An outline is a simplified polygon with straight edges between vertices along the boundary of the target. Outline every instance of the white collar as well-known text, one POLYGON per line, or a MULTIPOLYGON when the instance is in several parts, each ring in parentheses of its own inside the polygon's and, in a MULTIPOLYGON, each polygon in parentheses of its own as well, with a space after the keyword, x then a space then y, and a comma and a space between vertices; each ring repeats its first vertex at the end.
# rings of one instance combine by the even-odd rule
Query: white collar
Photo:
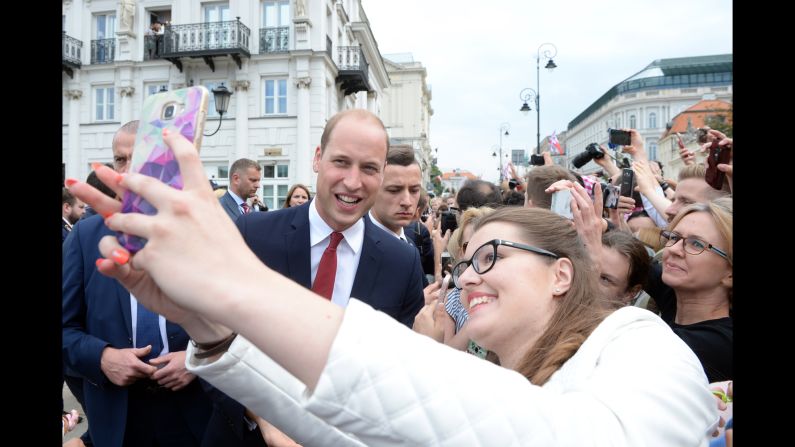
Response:
POLYGON ((372 214, 372 208, 369 212, 370 219, 374 224, 388 233, 400 239, 405 242, 408 242, 403 227, 400 227, 400 232, 396 233, 389 229, 379 222, 377 218, 372 214))
MULTIPOLYGON (((310 246, 314 246, 328 238, 334 230, 327 224, 319 214, 316 207, 316 200, 314 197, 310 204, 309 211, 310 233, 310 246)), ((365 225, 361 217, 357 222, 341 232, 344 237, 344 242, 348 244, 355 254, 363 245, 363 241, 365 225)))
POLYGON ((246 201, 241 198, 232 191, 231 189, 232 188, 228 189, 228 192, 236 202, 238 205, 239 206, 246 201))

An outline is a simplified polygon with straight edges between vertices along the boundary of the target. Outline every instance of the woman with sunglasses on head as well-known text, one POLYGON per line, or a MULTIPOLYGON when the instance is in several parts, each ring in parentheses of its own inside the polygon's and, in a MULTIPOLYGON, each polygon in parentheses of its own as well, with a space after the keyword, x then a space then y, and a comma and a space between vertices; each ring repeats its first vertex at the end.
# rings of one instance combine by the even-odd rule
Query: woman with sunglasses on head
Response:
POLYGON ((731 198, 720 198, 709 202, 692 204, 682 209, 660 235, 664 245, 661 264, 653 262, 646 291, 656 302, 662 318, 673 330, 697 355, 710 382, 716 382, 733 379, 733 321, 731 315, 733 259, 732 240, 733 207, 731 198))
POLYGON ((235 399, 303 445, 539 445, 648 445, 707 446, 709 432, 718 424, 717 410, 697 358, 658 317, 642 309, 626 307, 611 313, 597 294, 597 275, 573 227, 549 211, 507 207, 484 218, 477 224, 462 261, 454 267, 454 280, 462 289, 462 300, 470 314, 469 323, 473 340, 499 355, 502 366, 486 362, 419 335, 353 298, 344 310, 264 266, 249 249, 212 194, 195 148, 177 133, 165 132, 165 139, 176 155, 185 183, 181 192, 139 174, 120 176, 108 169, 99 170, 100 178, 122 193, 126 188, 140 194, 159 210, 156 215, 120 214, 118 203, 76 180, 66 180, 71 192, 106 215, 109 228, 149 239, 145 247, 131 257, 111 235, 101 240, 98 271, 118 279, 146 306, 186 329, 196 344, 189 347, 186 363, 189 369, 235 399), (249 279, 262 278, 270 284, 266 291, 249 279))

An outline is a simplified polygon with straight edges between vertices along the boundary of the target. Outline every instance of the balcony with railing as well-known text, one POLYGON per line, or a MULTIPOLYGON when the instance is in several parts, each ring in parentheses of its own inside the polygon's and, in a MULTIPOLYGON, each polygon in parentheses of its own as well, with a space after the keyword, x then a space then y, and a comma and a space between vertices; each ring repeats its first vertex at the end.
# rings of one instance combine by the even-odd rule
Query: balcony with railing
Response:
POLYGON ((99 39, 91 41, 91 64, 99 64, 112 63, 115 58, 115 45, 116 39, 112 38, 110 39, 99 39))
POLYGON ((162 58, 163 49, 164 45, 164 37, 161 33, 160 35, 148 35, 144 36, 144 49, 143 60, 157 60, 162 58))
POLYGON ((369 66, 360 47, 356 46, 339 46, 338 50, 336 63, 339 70, 336 81, 342 85, 340 87, 346 96, 359 91, 370 91, 369 80, 369 66))
POLYGON ((62 32, 62 69, 72 78, 74 69, 81 69, 81 58, 83 42, 67 35, 65 31, 62 32))
POLYGON ((260 29, 260 40, 259 42, 260 54, 285 52, 289 51, 289 27, 285 26, 286 27, 268 27, 260 29))
POLYGON ((241 56, 250 58, 249 44, 250 38, 250 29, 240 22, 239 16, 236 20, 230 21, 199 23, 178 25, 167 25, 163 37, 163 48, 161 57, 172 62, 182 71, 182 65, 181 58, 187 57, 194 58, 203 58, 214 72, 215 68, 211 57, 228 55, 232 57, 240 68, 242 68, 241 56))

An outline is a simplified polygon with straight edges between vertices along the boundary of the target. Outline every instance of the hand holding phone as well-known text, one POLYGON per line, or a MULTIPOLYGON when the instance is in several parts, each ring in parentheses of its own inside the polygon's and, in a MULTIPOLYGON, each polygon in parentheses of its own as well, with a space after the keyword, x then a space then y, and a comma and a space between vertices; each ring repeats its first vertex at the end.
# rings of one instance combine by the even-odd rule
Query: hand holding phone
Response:
POLYGON ((552 194, 551 210, 559 215, 568 219, 573 219, 573 215, 571 209, 571 204, 572 194, 570 189, 563 189, 552 194))
POLYGON ((443 306, 446 305, 446 299, 447 293, 451 279, 451 274, 447 273, 441 283, 441 286, 439 290, 439 296, 438 303, 443 306))
MULTIPOLYGON (((179 167, 172 150, 163 140, 162 130, 178 131, 199 150, 206 116, 209 94, 208 90, 201 85, 154 94, 147 98, 142 107, 142 112, 134 146, 130 171, 153 177, 168 185, 177 189, 182 189, 183 182, 179 167)), ((156 214, 157 210, 139 195, 128 190, 124 195, 122 205, 122 213, 136 212, 151 215, 156 214)), ((117 237, 122 246, 133 254, 142 249, 146 241, 139 237, 119 233, 117 237)))
POLYGON ((620 195, 620 189, 618 186, 610 184, 606 184, 603 189, 604 189, 604 208, 614 209, 618 208, 619 199, 620 195))
POLYGON ((609 129, 609 144, 615 145, 626 146, 631 146, 631 132, 618 129, 609 129))
POLYGON ((718 146, 719 141, 716 138, 712 143, 709 149, 709 154, 707 160, 707 167, 705 175, 705 181, 713 188, 717 190, 721 190, 723 186, 726 174, 717 168, 718 164, 729 164, 731 161, 731 149, 727 146, 718 146))
POLYGON ((626 169, 622 169, 620 192, 620 196, 632 197, 633 195, 635 184, 634 174, 634 170, 625 168, 626 169))

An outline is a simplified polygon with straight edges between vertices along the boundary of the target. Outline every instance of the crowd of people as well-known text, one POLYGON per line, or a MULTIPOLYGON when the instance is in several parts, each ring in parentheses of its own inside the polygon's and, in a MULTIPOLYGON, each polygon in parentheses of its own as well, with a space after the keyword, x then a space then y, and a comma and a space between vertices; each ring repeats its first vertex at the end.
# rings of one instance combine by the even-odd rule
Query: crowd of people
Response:
MULTIPOLYGON (((410 148, 391 147, 382 121, 370 112, 356 109, 339 112, 328 121, 312 161, 317 186, 292 185, 283 202, 268 209, 257 196, 262 176, 258 162, 243 158, 231 164, 228 188, 212 190, 193 144, 174 131, 162 135, 181 166, 184 188, 175 190, 129 167, 138 122, 127 123, 113 136, 113 166, 96 164, 92 173, 109 190, 101 191, 96 184, 67 178, 64 190, 63 347, 65 379, 88 416, 88 433, 79 441, 86 445, 403 445, 705 445, 731 442, 732 350, 732 165, 717 166, 727 177, 718 190, 705 180, 707 169, 685 150, 681 155, 687 165, 676 181, 664 179, 634 129, 623 152, 630 155, 637 188, 607 209, 602 198, 610 185, 621 183, 621 172, 609 156, 596 160, 610 178, 603 182, 547 162, 500 185, 480 180, 467 181, 455 195, 437 197, 422 189, 420 167, 410 148), (134 191, 158 209, 155 215, 122 214, 119 198, 134 191), (148 239, 142 250, 132 255, 118 243, 116 231, 148 239), (551 211, 554 193, 569 193, 570 219, 551 211), (73 217, 78 201, 94 210, 90 217, 73 217)), ((731 151, 732 138, 708 129, 704 151, 714 144, 731 151)))

